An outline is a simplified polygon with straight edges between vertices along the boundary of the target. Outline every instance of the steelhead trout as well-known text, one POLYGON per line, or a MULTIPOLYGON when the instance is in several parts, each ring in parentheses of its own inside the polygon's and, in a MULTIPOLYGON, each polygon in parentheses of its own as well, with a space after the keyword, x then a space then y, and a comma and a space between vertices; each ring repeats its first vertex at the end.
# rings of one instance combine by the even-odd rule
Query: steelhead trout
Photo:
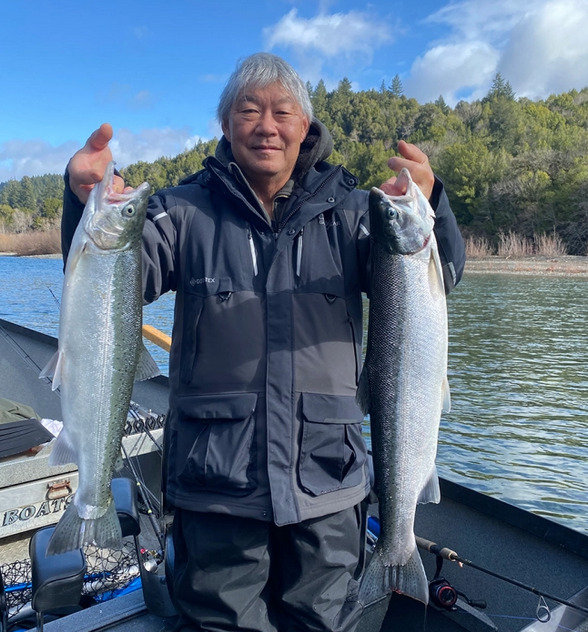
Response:
POLYGON ((369 207, 372 259, 367 350, 357 394, 359 405, 370 417, 376 493, 378 497, 381 532, 373 555, 362 579, 359 600, 365 605, 391 591, 403 593, 423 602, 428 603, 428 581, 418 552, 413 528, 417 503, 440 502, 440 493, 435 464, 440 418, 443 409, 449 409, 449 393, 446 376, 448 339, 446 300, 440 261, 433 229, 434 213, 427 200, 412 180, 408 170, 402 169, 397 180, 407 185, 405 196, 392 197, 375 188, 370 191, 369 207))
POLYGON ((102 181, 93 188, 74 236, 65 271, 60 316, 58 350, 40 376, 53 376, 53 389, 60 387, 64 426, 53 446, 49 461, 52 466, 75 462, 79 471, 79 484, 72 500, 57 525, 48 547, 48 555, 60 553, 89 544, 113 548, 121 547, 121 531, 111 492, 110 485, 120 450, 134 380, 152 377, 160 372, 143 344, 141 333, 142 316, 141 237, 146 215, 149 187, 146 182, 128 193, 118 194, 112 191, 114 163, 110 163, 102 181))

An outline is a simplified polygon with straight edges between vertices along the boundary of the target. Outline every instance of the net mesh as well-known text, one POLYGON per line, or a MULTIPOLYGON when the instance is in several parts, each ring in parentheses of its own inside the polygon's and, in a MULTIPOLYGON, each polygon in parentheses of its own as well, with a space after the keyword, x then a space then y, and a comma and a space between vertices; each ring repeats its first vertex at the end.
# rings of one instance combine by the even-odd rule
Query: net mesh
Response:
MULTIPOLYGON (((133 541, 125 542, 122 549, 105 549, 92 546, 84 547, 87 568, 82 590, 82 603, 89 606, 93 603, 107 601, 134 587, 138 588, 140 584, 140 576, 139 565, 135 546, 133 541)), ((17 616, 26 605, 31 603, 32 595, 32 583, 31 563, 29 559, 25 559, 0 566, 0 572, 2 576, 5 588, 6 603, 9 621, 17 616)))

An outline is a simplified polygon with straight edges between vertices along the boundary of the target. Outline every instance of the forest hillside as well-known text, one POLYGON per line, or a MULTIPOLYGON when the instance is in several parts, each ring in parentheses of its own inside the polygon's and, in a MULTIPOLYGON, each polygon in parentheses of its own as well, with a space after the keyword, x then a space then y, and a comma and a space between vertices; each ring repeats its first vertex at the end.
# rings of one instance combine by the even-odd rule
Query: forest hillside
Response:
MULTIPOLYGON (((378 185, 390 176, 386 159, 393 154, 400 138, 416 144, 429 156, 434 170, 444 183, 459 224, 465 236, 496 248, 505 235, 516 235, 532 245, 547 237, 560 243, 567 254, 586 255, 588 240, 588 88, 551 96, 543 101, 517 98, 508 82, 497 74, 491 89, 483 99, 471 102, 462 101, 450 108, 441 97, 432 103, 422 104, 404 96, 400 79, 396 76, 391 84, 376 90, 354 92, 350 80, 343 79, 335 90, 328 91, 323 82, 308 87, 317 117, 332 131, 335 149, 329 161, 342 163, 359 178, 362 189, 378 185)), ((17 233, 53 229, 59 224, 63 186, 62 174, 12 180, 0 184, 0 233, 17 233)), ((161 158, 152 163, 140 162, 128 166, 122 172, 128 184, 135 186, 146 179, 154 190, 175 184, 201 168, 203 160, 215 150, 217 140, 213 138, 177 156, 161 158)))

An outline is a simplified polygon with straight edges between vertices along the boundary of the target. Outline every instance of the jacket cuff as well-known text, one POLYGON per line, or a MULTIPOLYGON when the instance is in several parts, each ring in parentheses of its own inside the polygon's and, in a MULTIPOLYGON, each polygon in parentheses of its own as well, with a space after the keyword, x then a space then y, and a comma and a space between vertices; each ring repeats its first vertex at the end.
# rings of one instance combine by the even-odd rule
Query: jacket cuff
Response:
POLYGON ((66 168, 64 176, 64 181, 65 185, 63 197, 63 211, 61 223, 61 243, 64 268, 76 228, 83 214, 84 205, 74 193, 70 187, 69 178, 69 174, 66 168))
POLYGON ((439 205, 439 202, 444 189, 444 186, 441 180, 435 175, 435 180, 432 193, 429 199, 429 202, 434 211, 436 211, 439 205))

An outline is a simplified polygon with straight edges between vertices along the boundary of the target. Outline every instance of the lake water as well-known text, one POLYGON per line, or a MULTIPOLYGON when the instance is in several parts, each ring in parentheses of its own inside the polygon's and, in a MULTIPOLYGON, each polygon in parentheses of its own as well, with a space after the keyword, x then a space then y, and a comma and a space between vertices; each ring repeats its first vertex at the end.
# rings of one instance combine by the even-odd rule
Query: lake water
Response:
MULTIPOLYGON (((453 410, 442 419, 437 463, 443 476, 588 533, 588 458, 588 321, 585 314, 588 279, 566 277, 466 274, 463 281, 449 297, 450 337, 449 374, 453 410)), ((0 317, 57 336, 62 278, 61 259, 0 257, 0 317)), ((145 309, 144 321, 170 334, 173 314, 173 298, 170 294, 145 309)), ((147 345, 163 370, 167 373, 167 354, 153 345, 147 345)))

